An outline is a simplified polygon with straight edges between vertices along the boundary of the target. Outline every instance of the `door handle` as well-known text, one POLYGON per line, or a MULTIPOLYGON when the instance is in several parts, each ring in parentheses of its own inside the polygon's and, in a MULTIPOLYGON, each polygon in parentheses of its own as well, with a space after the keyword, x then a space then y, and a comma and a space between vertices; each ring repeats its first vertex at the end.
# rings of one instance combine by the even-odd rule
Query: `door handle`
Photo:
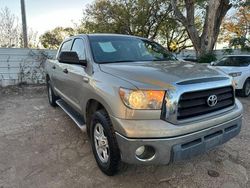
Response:
POLYGON ((67 71, 69 70, 65 69, 62 71, 67 74, 69 72, 67 71))
POLYGON ((53 64, 52 69, 56 69, 56 66, 54 65, 53 64))
POLYGON ((87 83, 89 82, 89 78, 84 76, 83 79, 84 82, 87 83))

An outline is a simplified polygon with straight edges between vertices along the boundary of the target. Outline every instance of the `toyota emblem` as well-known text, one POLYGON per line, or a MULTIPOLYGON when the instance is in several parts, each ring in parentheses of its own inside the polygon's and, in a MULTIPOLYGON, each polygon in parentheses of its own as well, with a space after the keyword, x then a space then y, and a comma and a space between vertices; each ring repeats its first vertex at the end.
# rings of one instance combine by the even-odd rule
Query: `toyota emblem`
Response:
POLYGON ((217 104, 218 100, 217 96, 216 95, 212 95, 208 97, 207 102, 207 103, 209 107, 213 107, 217 104))

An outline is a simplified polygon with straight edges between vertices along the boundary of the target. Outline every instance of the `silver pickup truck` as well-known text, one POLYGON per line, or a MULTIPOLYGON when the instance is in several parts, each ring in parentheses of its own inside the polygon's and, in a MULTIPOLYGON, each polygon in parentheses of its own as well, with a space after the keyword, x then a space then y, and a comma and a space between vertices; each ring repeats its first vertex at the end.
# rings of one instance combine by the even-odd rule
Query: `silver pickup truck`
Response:
POLYGON ((165 164, 186 159, 205 152, 228 141, 240 132, 242 119, 242 105, 235 97, 235 92, 233 80, 223 73, 211 68, 198 64, 177 61, 174 57, 159 44, 148 39, 132 36, 109 34, 87 34, 70 37, 61 44, 55 60, 48 60, 46 64, 46 75, 49 103, 53 106, 60 106, 82 130, 86 130, 90 138, 93 152, 98 165, 103 172, 108 175, 114 175, 119 169, 121 161, 132 164, 165 164))

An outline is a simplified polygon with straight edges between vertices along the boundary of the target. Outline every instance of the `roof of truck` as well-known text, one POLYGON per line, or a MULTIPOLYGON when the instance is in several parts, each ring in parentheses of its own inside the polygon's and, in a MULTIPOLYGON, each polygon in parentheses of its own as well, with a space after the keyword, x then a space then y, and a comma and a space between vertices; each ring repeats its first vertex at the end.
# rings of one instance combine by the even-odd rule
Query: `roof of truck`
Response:
POLYGON ((131 35, 121 34, 107 33, 95 33, 91 34, 80 34, 70 37, 72 38, 76 37, 79 36, 77 37, 86 36, 98 36, 96 37, 105 36, 110 36, 125 37, 132 37, 136 38, 145 39, 149 40, 149 39, 138 36, 131 35))

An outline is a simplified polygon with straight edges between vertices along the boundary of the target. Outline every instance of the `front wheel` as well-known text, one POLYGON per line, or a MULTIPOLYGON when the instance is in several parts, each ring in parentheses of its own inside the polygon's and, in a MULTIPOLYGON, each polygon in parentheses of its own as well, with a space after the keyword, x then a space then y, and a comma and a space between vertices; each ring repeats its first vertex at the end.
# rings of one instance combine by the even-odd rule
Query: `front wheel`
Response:
POLYGON ((240 92, 240 95, 244 97, 248 97, 250 94, 250 79, 247 79, 244 84, 243 88, 240 92))
POLYGON ((111 122, 107 113, 105 110, 100 110, 96 112, 95 112, 92 118, 90 130, 91 140, 92 149, 97 163, 102 172, 104 172, 106 175, 111 176, 117 173, 120 163, 121 159, 120 158, 120 153, 111 122))

